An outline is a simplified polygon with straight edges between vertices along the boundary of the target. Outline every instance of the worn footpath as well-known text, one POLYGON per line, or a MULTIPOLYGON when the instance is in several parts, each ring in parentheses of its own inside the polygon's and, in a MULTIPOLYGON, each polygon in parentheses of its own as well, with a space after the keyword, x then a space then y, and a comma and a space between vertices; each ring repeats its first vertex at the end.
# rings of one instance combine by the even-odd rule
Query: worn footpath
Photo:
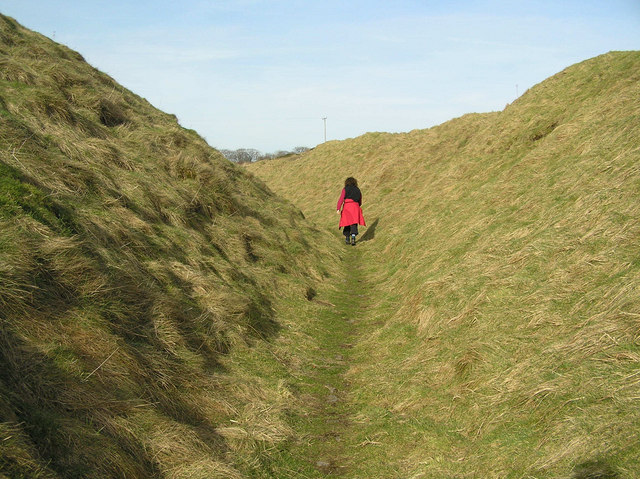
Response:
POLYGON ((309 353, 305 370, 297 385, 299 393, 305 404, 304 413, 291 417, 292 426, 296 429, 298 440, 284 451, 285 461, 288 465, 287 478, 307 478, 333 476, 349 476, 353 466, 350 451, 358 447, 352 429, 358 426, 354 419, 356 412, 350 400, 351 390, 345 374, 351 365, 351 352, 362 331, 367 301, 367 291, 361 263, 362 259, 361 247, 345 247, 343 275, 331 293, 317 299, 326 306, 315 320, 312 333, 317 340, 318 348, 309 353))

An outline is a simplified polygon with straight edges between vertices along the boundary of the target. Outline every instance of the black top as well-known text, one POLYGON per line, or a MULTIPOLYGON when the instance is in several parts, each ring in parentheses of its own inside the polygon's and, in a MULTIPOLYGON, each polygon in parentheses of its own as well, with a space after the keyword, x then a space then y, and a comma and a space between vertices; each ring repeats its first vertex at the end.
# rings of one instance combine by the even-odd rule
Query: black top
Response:
POLYGON ((356 202, 361 205, 362 197, 362 196, 361 192, 357 186, 349 185, 344 188, 345 190, 345 198, 343 199, 350 199, 356 202))

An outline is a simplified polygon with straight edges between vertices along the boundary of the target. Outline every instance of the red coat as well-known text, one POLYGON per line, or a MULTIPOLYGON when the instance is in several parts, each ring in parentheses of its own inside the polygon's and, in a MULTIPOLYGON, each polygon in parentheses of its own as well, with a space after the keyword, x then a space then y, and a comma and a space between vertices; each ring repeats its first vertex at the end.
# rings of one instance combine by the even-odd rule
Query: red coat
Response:
POLYGON ((337 204, 337 211, 342 208, 340 220, 339 224, 339 228, 356 224, 366 226, 362 210, 359 203, 351 199, 345 199, 345 190, 343 189, 337 204))

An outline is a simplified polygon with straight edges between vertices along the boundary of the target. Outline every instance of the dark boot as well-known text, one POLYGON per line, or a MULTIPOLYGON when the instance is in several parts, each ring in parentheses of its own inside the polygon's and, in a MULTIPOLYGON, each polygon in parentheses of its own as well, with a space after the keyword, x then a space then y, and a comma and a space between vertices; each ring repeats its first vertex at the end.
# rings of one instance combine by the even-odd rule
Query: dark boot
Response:
POLYGON ((356 245, 356 235, 351 235, 351 245, 354 246, 356 245))

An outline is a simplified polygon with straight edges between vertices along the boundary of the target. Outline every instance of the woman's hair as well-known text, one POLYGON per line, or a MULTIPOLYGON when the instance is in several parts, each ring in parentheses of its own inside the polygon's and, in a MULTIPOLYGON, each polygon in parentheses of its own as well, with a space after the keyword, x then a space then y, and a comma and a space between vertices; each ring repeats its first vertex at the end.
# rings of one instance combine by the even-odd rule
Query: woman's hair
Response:
POLYGON ((357 188, 357 181, 356 179, 352 177, 348 177, 345 181, 345 187, 348 186, 356 186, 357 188))

